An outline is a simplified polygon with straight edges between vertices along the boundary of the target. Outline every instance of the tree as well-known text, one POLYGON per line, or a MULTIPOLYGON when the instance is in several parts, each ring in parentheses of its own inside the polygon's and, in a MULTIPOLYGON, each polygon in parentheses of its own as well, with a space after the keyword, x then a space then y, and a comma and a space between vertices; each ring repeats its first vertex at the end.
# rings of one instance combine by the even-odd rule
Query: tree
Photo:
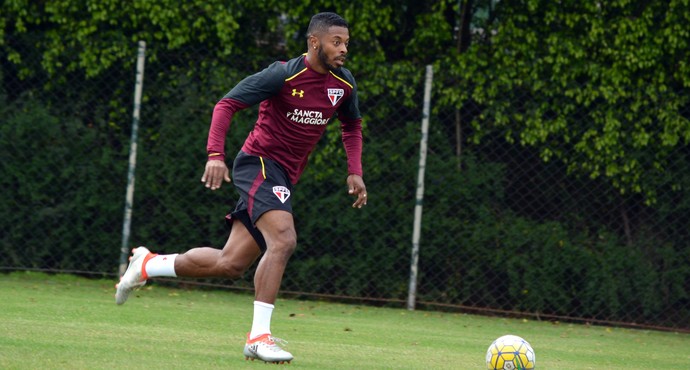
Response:
POLYGON ((487 36, 486 42, 474 43, 463 56, 449 55, 439 64, 453 75, 441 98, 458 107, 470 99, 483 107, 481 114, 474 121, 475 141, 493 131, 505 131, 509 141, 537 148, 545 161, 557 159, 565 162, 573 173, 606 180, 623 193, 641 193, 652 204, 666 191, 675 191, 688 186, 684 177, 669 177, 668 172, 689 168, 687 153, 683 148, 690 142, 690 96, 684 92, 690 85, 690 33, 684 25, 690 20, 688 1, 653 1, 642 4, 628 1, 551 1, 530 0, 518 2, 499 2, 496 7, 496 22, 482 32, 487 36))

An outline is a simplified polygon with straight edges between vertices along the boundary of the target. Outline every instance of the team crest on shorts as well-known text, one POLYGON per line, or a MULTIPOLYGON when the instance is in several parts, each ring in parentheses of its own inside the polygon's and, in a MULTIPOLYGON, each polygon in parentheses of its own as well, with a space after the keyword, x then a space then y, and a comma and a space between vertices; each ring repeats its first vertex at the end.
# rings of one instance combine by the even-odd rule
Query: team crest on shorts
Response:
POLYGON ((290 193, 289 189, 283 186, 274 186, 273 188, 273 192, 278 198, 281 202, 281 203, 285 203, 286 200, 290 197, 290 193))
POLYGON ((331 102, 334 107, 340 99, 344 96, 344 89, 334 88, 328 88, 327 90, 329 99, 331 102))

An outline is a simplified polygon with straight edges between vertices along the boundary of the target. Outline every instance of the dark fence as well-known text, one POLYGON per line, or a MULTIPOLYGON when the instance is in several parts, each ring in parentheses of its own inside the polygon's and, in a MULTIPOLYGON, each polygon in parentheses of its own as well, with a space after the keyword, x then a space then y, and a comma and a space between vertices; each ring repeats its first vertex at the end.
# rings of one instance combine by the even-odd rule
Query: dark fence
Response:
MULTIPOLYGON (((439 62, 435 67, 416 300, 419 308, 461 311, 690 331, 690 258, 688 198, 685 188, 662 189, 654 202, 634 192, 623 192, 604 176, 593 178, 555 156, 546 161, 542 151, 526 145, 506 126, 476 134, 476 127, 493 124, 490 109, 468 100, 458 107, 441 103, 443 95, 458 87, 439 62)), ((0 269, 79 273, 116 280, 120 255, 133 103, 136 45, 131 46, 132 63, 90 77, 74 69, 52 74, 40 70, 40 56, 30 54, 31 42, 14 40, 11 47, 24 49, 24 61, 13 61, 7 49, 0 51, 0 175, 0 269)), ((299 246, 287 269, 281 290, 286 294, 341 299, 404 307, 409 293, 411 252, 423 98, 424 67, 407 71, 411 94, 385 88, 387 79, 399 78, 400 71, 358 74, 355 60, 350 67, 361 85, 360 98, 365 124, 364 169, 370 204, 361 210, 352 209, 345 183, 346 164, 337 124, 330 127, 314 152, 309 165, 293 195, 299 246)), ((204 65, 205 49, 179 55, 171 52, 146 61, 130 245, 145 245, 159 253, 177 253, 199 245, 223 246, 228 235, 223 216, 234 207, 236 196, 231 185, 211 193, 200 184, 206 157, 205 145, 213 104, 244 76, 264 66, 244 64, 241 58, 228 60, 226 65, 204 65)), ((236 114, 226 146, 230 161, 254 123, 256 108, 236 114)), ((252 273, 238 281, 201 280, 203 284, 250 290, 252 273)), ((541 102, 517 94, 507 99, 516 110, 541 102)), ((553 141, 550 149, 578 159, 570 143, 553 141)), ((574 133, 585 134, 591 123, 586 119, 568 121, 574 133)), ((662 173, 685 185, 687 173, 680 168, 662 173)), ((671 154, 684 160, 689 152, 684 146, 671 154)), ((616 109, 629 109, 623 102, 616 109)))

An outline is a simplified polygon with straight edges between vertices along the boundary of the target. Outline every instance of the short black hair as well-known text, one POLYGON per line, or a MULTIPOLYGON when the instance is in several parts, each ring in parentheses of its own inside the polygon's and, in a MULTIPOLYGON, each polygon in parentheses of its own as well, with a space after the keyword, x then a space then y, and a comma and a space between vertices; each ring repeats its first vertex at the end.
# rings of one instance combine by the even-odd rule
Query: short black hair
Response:
POLYGON ((316 14, 312 17, 308 27, 307 34, 308 37, 314 35, 318 33, 326 33, 330 27, 337 26, 346 28, 350 29, 349 28, 347 21, 339 15, 335 13, 329 12, 324 12, 316 14))

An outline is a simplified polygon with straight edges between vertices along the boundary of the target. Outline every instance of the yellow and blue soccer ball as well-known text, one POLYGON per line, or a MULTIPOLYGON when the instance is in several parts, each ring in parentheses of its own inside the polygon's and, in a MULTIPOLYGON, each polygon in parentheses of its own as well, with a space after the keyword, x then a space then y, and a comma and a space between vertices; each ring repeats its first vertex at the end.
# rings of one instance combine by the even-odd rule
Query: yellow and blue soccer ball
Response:
POLYGON ((486 360, 487 368, 491 370, 533 370, 535 367, 535 352, 529 343, 521 337, 513 335, 504 335, 493 342, 489 347, 486 354, 486 360))

